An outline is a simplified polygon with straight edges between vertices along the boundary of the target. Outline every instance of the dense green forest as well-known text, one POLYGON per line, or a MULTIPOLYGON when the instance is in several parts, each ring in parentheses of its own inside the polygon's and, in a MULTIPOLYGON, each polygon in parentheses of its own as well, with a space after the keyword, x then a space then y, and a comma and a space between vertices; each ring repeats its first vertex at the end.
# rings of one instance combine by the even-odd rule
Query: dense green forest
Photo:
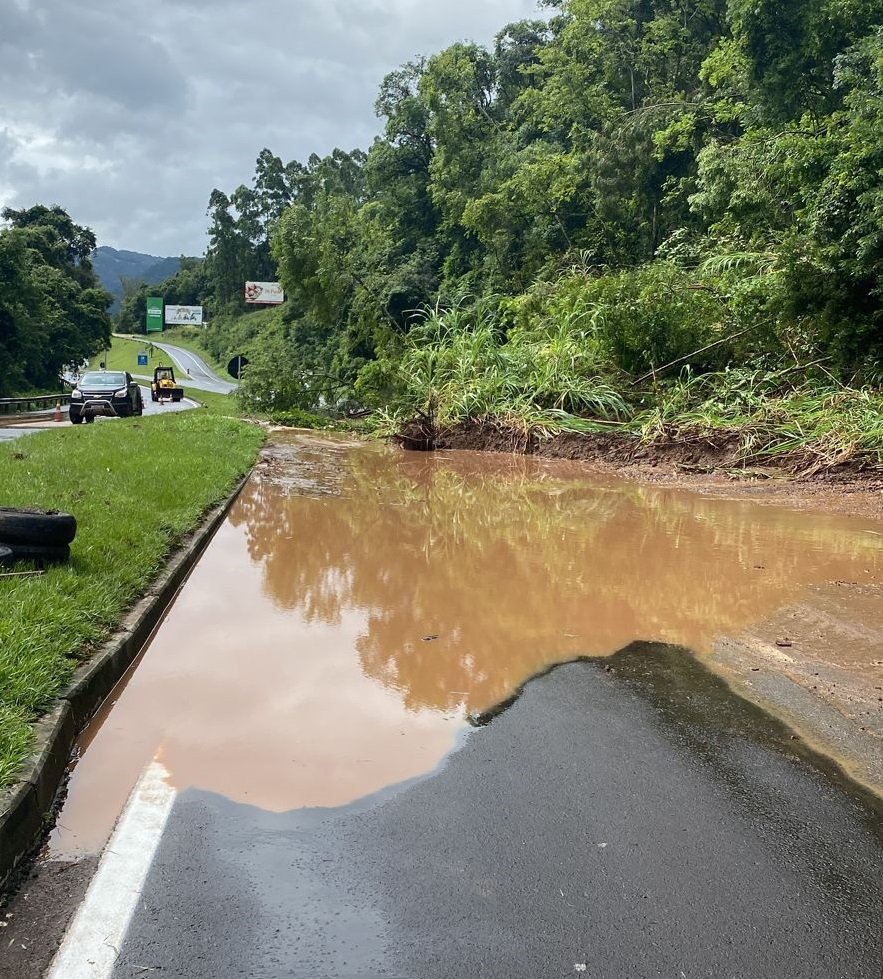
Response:
POLYGON ((74 223, 62 208, 38 205, 22 210, 5 209, 1 214, 7 226, 0 228, 0 397, 30 391, 58 391, 62 369, 78 364, 104 347, 109 342, 111 322, 107 312, 113 298, 98 284, 89 259, 96 246, 93 232, 74 223))
POLYGON ((547 0, 548 19, 509 24, 490 49, 464 42, 404 65, 383 79, 375 105, 384 129, 370 148, 287 163, 263 149, 250 184, 209 198, 210 243, 204 263, 183 270, 172 282, 175 301, 206 301, 213 317, 205 339, 217 357, 246 351, 252 359, 242 392, 247 403, 271 412, 349 402, 441 422, 492 416, 555 427, 586 428, 586 419, 646 429, 680 419, 735 426, 753 423, 772 399, 779 415, 806 411, 817 421, 833 410, 865 447, 878 437, 883 347, 883 30, 878 0, 547 0), (240 299, 244 280, 279 277, 288 302, 273 314, 247 315, 240 299))

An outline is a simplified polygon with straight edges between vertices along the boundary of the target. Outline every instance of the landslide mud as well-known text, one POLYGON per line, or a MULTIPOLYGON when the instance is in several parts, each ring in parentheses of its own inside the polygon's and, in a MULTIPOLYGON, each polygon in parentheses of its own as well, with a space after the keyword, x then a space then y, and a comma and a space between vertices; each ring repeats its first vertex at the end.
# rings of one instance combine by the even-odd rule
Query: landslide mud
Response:
POLYGON ((101 721, 88 732, 49 851, 56 857, 77 856, 100 848, 140 771, 155 756, 162 760, 177 787, 195 786, 278 812, 305 806, 336 806, 433 769, 451 749, 465 719, 507 699, 524 681, 559 661, 614 653, 636 640, 657 640, 711 654, 716 638, 738 634, 806 598, 811 589, 838 580, 879 587, 883 570, 879 523, 723 499, 586 472, 579 464, 525 457, 453 452, 427 455, 327 438, 279 435, 192 575, 140 664, 101 721))
MULTIPOLYGON (((594 433, 559 433, 551 436, 527 435, 500 422, 465 422, 445 428, 427 438, 424 423, 413 422, 396 439, 406 447, 425 450, 432 448, 514 452, 556 459, 578 460, 600 466, 626 467, 639 478, 666 479, 676 472, 679 479, 689 478, 691 473, 701 479, 730 472, 739 479, 774 479, 785 474, 796 477, 806 486, 834 485, 854 491, 879 494, 883 489, 883 468, 869 457, 859 457, 834 466, 827 465, 814 452, 800 450, 771 459, 764 455, 753 457, 747 453, 738 431, 722 429, 711 432, 700 429, 663 433, 649 441, 643 441, 633 434, 615 431, 594 433)), ((872 506, 878 515, 882 514, 879 498, 872 506)))

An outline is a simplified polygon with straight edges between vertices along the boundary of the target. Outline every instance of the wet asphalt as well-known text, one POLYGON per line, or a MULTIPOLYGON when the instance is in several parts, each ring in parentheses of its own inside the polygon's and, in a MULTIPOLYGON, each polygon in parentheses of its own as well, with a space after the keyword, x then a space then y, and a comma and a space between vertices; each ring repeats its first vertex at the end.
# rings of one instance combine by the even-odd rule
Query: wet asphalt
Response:
POLYGON ((237 389, 238 383, 223 380, 198 356, 185 349, 171 344, 155 342, 152 344, 169 355, 179 369, 179 383, 200 390, 205 390, 225 394, 229 394, 237 389))
MULTIPOLYGON (((55 429, 63 429, 75 427, 70 423, 68 409, 63 410, 63 420, 59 422, 52 421, 48 412, 46 420, 38 423, 6 426, 1 423, 5 420, 0 419, 0 443, 15 440, 25 436, 55 429)), ((176 403, 169 402, 155 403, 151 401, 149 387, 141 386, 141 391, 144 404, 144 415, 153 415, 188 410, 196 407, 194 401, 188 398, 176 403)), ((115 420, 111 418, 100 418, 96 420, 103 424, 115 420)))
POLYGON ((0 443, 17 439, 30 434, 35 434, 43 430, 34 426, 21 426, 5 427, 0 427, 0 443))
POLYGON ((114 971, 114 979, 141 977, 388 977, 400 979, 534 979, 580 975, 604 979, 725 979, 878 979, 882 972, 881 806, 776 721, 742 700, 682 649, 635 644, 609 660, 570 663, 528 683, 518 698, 485 724, 470 731, 437 772, 342 808, 273 814, 192 789, 179 795, 114 971))

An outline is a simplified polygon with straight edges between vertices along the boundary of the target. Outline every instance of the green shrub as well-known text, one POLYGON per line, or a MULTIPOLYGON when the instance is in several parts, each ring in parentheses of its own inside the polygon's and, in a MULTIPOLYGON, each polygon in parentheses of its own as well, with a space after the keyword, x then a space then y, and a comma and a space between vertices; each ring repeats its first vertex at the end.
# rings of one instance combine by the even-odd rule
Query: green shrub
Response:
POLYGON ((270 416, 272 422, 276 424, 291 427, 310 429, 323 429, 333 427, 333 422, 327 417, 305 410, 297 408, 290 408, 272 412, 270 416))

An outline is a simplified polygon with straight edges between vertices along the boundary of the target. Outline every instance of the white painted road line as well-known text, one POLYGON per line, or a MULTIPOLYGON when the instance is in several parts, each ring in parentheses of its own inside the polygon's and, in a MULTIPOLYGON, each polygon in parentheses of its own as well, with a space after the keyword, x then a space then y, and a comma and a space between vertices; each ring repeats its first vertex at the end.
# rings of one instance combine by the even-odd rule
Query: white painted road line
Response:
POLYGON ((141 894, 147 874, 177 793, 165 780, 168 773, 160 763, 154 761, 145 771, 133 792, 101 859, 98 870, 47 974, 47 979, 107 979, 112 974, 127 929, 141 894))

